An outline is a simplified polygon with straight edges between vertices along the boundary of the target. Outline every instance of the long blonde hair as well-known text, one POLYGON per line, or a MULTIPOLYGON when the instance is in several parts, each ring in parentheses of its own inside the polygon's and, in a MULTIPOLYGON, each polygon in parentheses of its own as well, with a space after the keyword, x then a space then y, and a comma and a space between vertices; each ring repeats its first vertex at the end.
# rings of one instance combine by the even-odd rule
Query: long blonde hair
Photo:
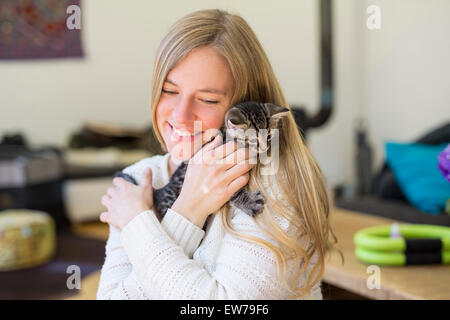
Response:
MULTIPOLYGON (((274 176, 276 189, 267 190, 259 165, 253 168, 249 184, 250 189, 259 189, 265 194, 267 209, 255 219, 264 232, 279 245, 254 236, 238 234, 232 227, 229 213, 229 206, 225 205, 220 212, 225 229, 239 237, 252 241, 267 248, 274 254, 281 277, 292 291, 290 298, 297 298, 309 294, 311 290, 321 279, 325 269, 325 255, 327 248, 331 246, 330 235, 337 241, 329 226, 328 217, 330 210, 330 202, 321 171, 302 139, 291 113, 282 122, 279 137, 279 168, 274 176), (295 236, 290 236, 279 225, 277 221, 279 217, 286 219, 294 230, 295 236), (309 265, 313 266, 304 287, 297 287, 299 278, 307 269, 309 265), (287 276, 288 260, 298 269, 287 276), (311 263, 313 256, 317 256, 317 263, 311 263), (302 243, 304 241, 309 244, 306 249, 302 243)), ((242 17, 217 9, 196 11, 183 17, 172 26, 161 42, 156 56, 152 79, 151 111, 153 123, 156 124, 156 110, 160 97, 163 84, 170 70, 193 49, 203 46, 211 47, 224 56, 228 62, 234 81, 234 92, 231 105, 244 101, 268 102, 289 108, 269 61, 255 34, 242 17)), ((155 134, 164 148, 164 142, 156 125, 154 125, 155 134)))

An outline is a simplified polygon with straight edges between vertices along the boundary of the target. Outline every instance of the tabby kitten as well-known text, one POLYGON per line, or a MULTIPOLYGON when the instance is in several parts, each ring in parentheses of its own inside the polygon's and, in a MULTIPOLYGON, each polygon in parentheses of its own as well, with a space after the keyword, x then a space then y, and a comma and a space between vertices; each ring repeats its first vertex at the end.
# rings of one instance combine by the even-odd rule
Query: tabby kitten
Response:
MULTIPOLYGON (((269 103, 247 102, 243 102, 234 106, 226 113, 225 118, 224 125, 220 130, 220 132, 227 142, 231 140, 237 140, 238 147, 248 147, 251 154, 268 152, 269 147, 269 143, 272 137, 270 133, 270 129, 277 129, 281 118, 287 115, 289 109, 269 103), (254 129, 255 134, 251 135, 244 133, 249 129, 254 129), (262 130, 267 130, 267 135, 257 134, 262 130)), ((153 209, 156 211, 158 219, 161 220, 167 211, 173 204, 179 195, 183 184, 188 163, 188 161, 184 161, 177 169, 172 176, 168 184, 160 189, 155 189, 153 195, 153 209)), ((265 200, 263 195, 259 190, 253 191, 249 191, 245 187, 238 191, 231 197, 230 202, 234 207, 239 209, 251 216, 254 216, 263 211, 265 200)), ((137 184, 135 180, 129 175, 119 171, 115 176, 123 178, 132 183, 137 184)))

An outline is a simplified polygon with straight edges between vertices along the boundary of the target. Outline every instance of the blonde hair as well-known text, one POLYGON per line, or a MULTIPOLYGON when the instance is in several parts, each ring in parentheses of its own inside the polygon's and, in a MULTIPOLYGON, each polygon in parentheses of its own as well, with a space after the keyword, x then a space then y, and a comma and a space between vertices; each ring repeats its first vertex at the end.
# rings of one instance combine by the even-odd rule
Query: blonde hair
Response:
MULTIPOLYGON (((310 293, 311 289, 319 282, 324 272, 326 248, 331 247, 330 234, 337 241, 329 226, 328 217, 330 210, 330 202, 320 169, 302 139, 291 113, 282 122, 279 137, 279 167, 274 177, 277 189, 267 190, 259 165, 253 167, 249 185, 250 189, 259 189, 265 194, 268 209, 256 218, 257 223, 270 238, 275 240, 278 245, 254 236, 244 235, 236 232, 231 225, 228 205, 223 206, 220 212, 225 229, 239 237, 252 241, 269 249, 276 257, 278 272, 285 283, 292 291, 290 298, 298 298, 310 293), (285 230, 281 229, 277 221, 280 216, 288 221, 296 236, 289 236, 285 230), (300 277, 311 264, 314 265, 308 277, 306 286, 301 288, 296 286, 300 277), (287 277, 288 260, 300 269, 287 277), (317 263, 310 263, 314 255, 318 256, 317 263), (309 243, 308 249, 303 247, 302 239, 309 243), (267 191, 273 191, 274 198, 270 197, 267 191)), ((156 110, 164 81, 172 68, 193 49, 203 46, 209 46, 224 56, 228 62, 234 81, 234 90, 231 105, 244 101, 268 102, 289 108, 269 61, 255 34, 245 20, 239 16, 220 10, 201 10, 184 16, 173 25, 161 42, 156 56, 152 80, 151 110, 153 123, 156 124, 156 110)), ((154 125, 155 134, 164 148, 164 142, 156 125, 154 125)))

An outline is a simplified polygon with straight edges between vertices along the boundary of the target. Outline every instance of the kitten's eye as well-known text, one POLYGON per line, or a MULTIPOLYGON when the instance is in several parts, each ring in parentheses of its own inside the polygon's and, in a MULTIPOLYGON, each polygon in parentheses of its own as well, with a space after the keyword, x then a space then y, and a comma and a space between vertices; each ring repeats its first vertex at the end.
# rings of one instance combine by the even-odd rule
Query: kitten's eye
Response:
POLYGON ((162 92, 168 94, 172 95, 178 93, 174 91, 165 90, 167 89, 162 89, 162 92))

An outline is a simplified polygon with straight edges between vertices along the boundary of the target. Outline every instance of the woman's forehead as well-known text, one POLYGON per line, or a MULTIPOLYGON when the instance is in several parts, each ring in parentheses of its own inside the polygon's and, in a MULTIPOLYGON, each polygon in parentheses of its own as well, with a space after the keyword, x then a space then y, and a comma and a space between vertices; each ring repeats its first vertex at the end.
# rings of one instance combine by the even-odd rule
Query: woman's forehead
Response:
POLYGON ((193 50, 180 61, 177 64, 169 73, 166 78, 166 82, 170 83, 179 87, 195 88, 198 91, 221 94, 228 94, 231 92, 233 85, 233 80, 230 68, 225 58, 215 50, 209 47, 201 47, 193 50))

